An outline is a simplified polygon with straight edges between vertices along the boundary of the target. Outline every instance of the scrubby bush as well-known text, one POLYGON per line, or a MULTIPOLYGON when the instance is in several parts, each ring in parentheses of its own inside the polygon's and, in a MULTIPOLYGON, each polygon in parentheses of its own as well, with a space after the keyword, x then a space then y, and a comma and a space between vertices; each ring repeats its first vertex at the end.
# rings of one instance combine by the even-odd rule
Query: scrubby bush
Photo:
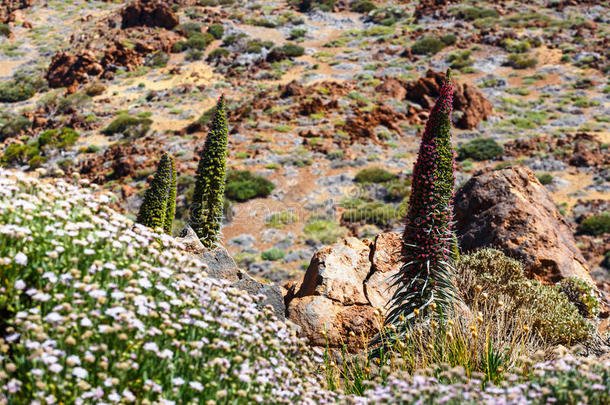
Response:
POLYGON ((226 118, 226 105, 224 96, 220 96, 204 147, 201 153, 197 173, 197 178, 194 190, 191 206, 190 225, 205 246, 209 248, 215 246, 218 240, 222 223, 225 192, 225 185, 226 163, 228 136, 228 126, 226 118))
POLYGON ((279 51, 288 57, 298 57, 304 55, 305 51, 306 50, 302 47, 294 44, 288 43, 278 48, 279 51))
POLYGON ((190 49, 186 55, 185 60, 192 62, 201 60, 203 56, 203 52, 197 49, 190 49))
POLYGON ((447 47, 456 43, 458 39, 457 35, 450 33, 442 36, 440 39, 447 47))
POLYGON ((169 61, 170 57, 171 56, 164 52, 157 52, 155 53, 147 56, 146 58, 145 65, 147 66, 160 68, 158 67, 166 67, 169 61))
POLYGON ((447 61, 452 69, 456 69, 465 71, 469 68, 474 64, 474 60, 470 58, 471 56, 471 50, 461 50, 452 53, 447 56, 447 61))
POLYGON ((295 28, 291 30, 290 35, 290 39, 296 40, 295 39, 303 38, 306 34, 307 33, 307 29, 303 28, 295 28))
POLYGON ((468 21, 472 21, 483 18, 497 18, 499 15, 497 11, 493 9, 486 8, 475 6, 469 6, 459 7, 459 6, 451 9, 450 12, 457 17, 464 20, 468 21))
POLYGON ((188 38, 186 41, 179 41, 174 44, 172 51, 175 52, 182 52, 185 50, 194 50, 201 51, 205 50, 210 43, 215 39, 213 35, 209 33, 201 34, 202 33, 197 33, 188 38))
POLYGON ((583 220, 580 224, 578 228, 579 233, 584 234, 592 235, 594 236, 601 235, 605 233, 610 233, 610 212, 603 212, 602 214, 596 215, 591 216, 583 220))
POLYGON ((222 24, 213 24, 208 27, 208 31, 214 38, 215 39, 222 39, 223 35, 225 34, 225 30, 222 24))
POLYGON ((445 44, 441 40, 436 37, 427 36, 420 39, 411 46, 411 49, 414 54, 423 55, 432 55, 437 53, 445 47, 445 44))
POLYGON ((212 61, 216 60, 220 58, 225 58, 229 56, 230 52, 225 48, 220 47, 215 49, 209 53, 207 59, 208 61, 212 61))
POLYGON ((376 202, 365 203, 346 210, 342 214, 342 221, 349 223, 362 223, 373 224, 384 227, 394 223, 397 218, 397 212, 395 207, 391 204, 386 204, 377 200, 376 202))
POLYGON ((11 32, 10 28, 8 24, 0 24, 0 35, 1 35, 8 38, 11 34, 11 32))
POLYGON ((127 114, 121 114, 116 118, 106 127, 101 131, 105 135, 122 134, 128 137, 138 138, 146 135, 152 123, 152 120, 148 118, 143 118, 133 117, 127 114))
POLYGON ((0 126, 0 142, 1 142, 9 138, 15 137, 23 133, 27 130, 32 127, 32 122, 27 118, 21 115, 14 117, 9 115, 6 119, 5 124, 0 126))
POLYGON ((546 185, 547 185, 551 184, 554 178, 552 174, 548 173, 540 173, 536 175, 537 179, 539 180, 541 184, 546 185))
POLYGON ((307 222, 303 231, 303 237, 306 242, 310 244, 317 245, 323 244, 326 245, 336 242, 338 239, 347 235, 348 230, 338 225, 335 221, 321 217, 312 217, 307 222))
POLYGON ((477 296, 484 293, 491 300, 503 296, 503 305, 509 306, 512 313, 525 319, 543 341, 549 344, 572 344, 585 341, 592 337, 594 330, 593 326, 583 318, 576 307, 561 290, 561 285, 544 285, 536 280, 528 280, 524 275, 523 265, 517 261, 507 257, 500 251, 493 249, 483 249, 469 255, 464 255, 460 257, 458 268, 458 288, 468 305, 477 296))
POLYGON ((263 260, 272 261, 276 261, 281 259, 285 257, 285 251, 281 249, 277 248, 272 248, 261 253, 261 257, 263 260))
POLYGON ((501 157, 503 155, 504 151, 503 147, 494 140, 489 138, 476 138, 458 147, 458 160, 471 159, 478 161, 488 160, 501 157))
POLYGON ((367 13, 377 8, 375 4, 372 1, 368 0, 358 0, 360 1, 353 2, 351 6, 351 9, 356 12, 363 13, 367 13))
POLYGON ((355 177, 355 181, 359 183, 381 183, 389 181, 395 179, 396 177, 395 175, 389 172, 384 169, 377 167, 372 167, 364 169, 357 173, 355 177))
POLYGON ((45 131, 39 134, 38 141, 38 145, 40 149, 47 147, 56 147, 62 149, 74 145, 79 138, 79 134, 72 128, 63 126, 61 129, 53 129, 45 131))
POLYGON ((14 80, 10 80, 0 84, 0 102, 17 102, 26 100, 34 96, 36 92, 35 87, 28 83, 19 82, 14 80))
POLYGON ((521 54, 510 54, 506 63, 506 64, 516 69, 524 69, 528 68, 535 67, 538 62, 536 58, 521 54))
POLYGON ((269 196, 275 187, 273 183, 263 177, 254 174, 246 170, 232 170, 227 173, 226 188, 226 194, 228 198, 236 201, 243 202, 255 198, 263 198, 269 196))
POLYGON ((296 222, 298 218, 293 212, 289 211, 282 211, 284 212, 275 213, 269 216, 266 222, 267 226, 274 228, 281 228, 289 224, 296 222))
POLYGON ((177 28, 176 26, 176 30, 181 32, 188 38, 202 33, 202 28, 200 24, 196 22, 192 21, 191 21, 180 24, 177 28))
POLYGON ((598 315, 600 303, 592 286, 583 280, 575 277, 570 277, 562 280, 558 285, 559 290, 568 297, 569 300, 575 305, 582 316, 586 318, 592 318, 598 315))

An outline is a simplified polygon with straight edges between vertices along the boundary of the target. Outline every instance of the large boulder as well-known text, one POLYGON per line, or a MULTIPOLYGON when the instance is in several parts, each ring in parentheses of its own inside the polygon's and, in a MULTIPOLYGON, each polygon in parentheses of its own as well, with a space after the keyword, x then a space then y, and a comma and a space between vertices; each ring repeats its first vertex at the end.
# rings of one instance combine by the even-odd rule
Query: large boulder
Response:
POLYGON ((530 169, 524 166, 517 166, 500 170, 477 173, 457 192, 455 200, 455 211, 456 229, 462 250, 467 251, 485 247, 493 247, 524 263, 528 277, 538 279, 544 282, 554 283, 566 277, 574 276, 593 283, 586 262, 576 244, 572 230, 558 210, 545 188, 530 169))
POLYGON ((126 6, 121 10, 122 28, 138 26, 161 27, 168 29, 172 29, 179 24, 179 19, 167 3, 155 0, 136 0, 126 6))
POLYGON ((300 334, 315 346, 324 346, 328 343, 329 347, 338 348, 346 344, 348 349, 354 351, 362 348, 363 340, 374 335, 383 321, 385 306, 392 293, 390 286, 392 277, 399 269, 400 234, 386 233, 378 236, 373 242, 349 237, 316 252, 301 283, 286 295, 287 317, 300 327, 300 334))
MULTIPOLYGON (((465 83, 456 82, 454 88, 453 106, 456 113, 457 118, 454 123, 458 128, 467 129, 472 129, 478 126, 481 121, 486 119, 493 114, 493 106, 483 95, 478 89, 465 83)), ((446 77, 445 74, 428 70, 426 76, 406 84, 406 98, 419 104, 425 109, 430 110, 433 106, 440 93, 440 89, 446 77)))
POLYGON ((98 76, 103 73, 103 68, 93 53, 89 51, 84 51, 77 54, 73 54, 65 52, 59 52, 53 58, 45 75, 50 87, 54 88, 63 87, 74 87, 80 83, 84 83, 91 77, 98 76))
POLYGON ((226 249, 222 247, 218 247, 214 249, 206 249, 200 241, 196 234, 191 227, 186 227, 176 240, 182 244, 184 250, 190 254, 195 256, 207 265, 206 272, 209 277, 225 280, 229 282, 231 286, 247 292, 253 296, 261 296, 262 298, 256 302, 260 309, 270 305, 278 319, 285 320, 285 309, 283 295, 281 289, 277 286, 261 283, 250 276, 244 271, 239 269, 237 265, 226 249))

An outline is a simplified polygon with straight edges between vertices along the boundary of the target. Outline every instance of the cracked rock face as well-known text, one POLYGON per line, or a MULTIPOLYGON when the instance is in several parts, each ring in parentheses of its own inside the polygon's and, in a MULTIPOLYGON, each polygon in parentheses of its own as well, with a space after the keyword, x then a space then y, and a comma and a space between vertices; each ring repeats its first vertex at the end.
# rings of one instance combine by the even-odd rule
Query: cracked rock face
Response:
POLYGON ((346 238, 335 244, 324 248, 316 252, 302 281, 294 290, 294 296, 286 296, 287 318, 300 327, 302 337, 306 338, 313 346, 326 346, 327 340, 330 347, 337 348, 347 344, 349 350, 354 351, 362 347, 365 340, 376 333, 383 320, 385 305, 392 293, 391 278, 399 269, 400 234, 395 233, 384 233, 376 237, 375 241, 361 240, 351 237, 346 238))

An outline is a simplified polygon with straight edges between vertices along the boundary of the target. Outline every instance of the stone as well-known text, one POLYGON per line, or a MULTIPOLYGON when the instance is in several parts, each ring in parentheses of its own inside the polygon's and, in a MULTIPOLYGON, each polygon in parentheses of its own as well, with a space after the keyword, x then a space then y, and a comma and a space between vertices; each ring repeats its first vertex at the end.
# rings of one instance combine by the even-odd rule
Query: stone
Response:
POLYGON ((455 203, 455 226, 461 249, 466 252, 485 247, 493 247, 524 263, 527 276, 548 283, 554 283, 566 277, 575 276, 593 284, 586 262, 576 244, 572 229, 560 213, 545 188, 537 179, 533 171, 523 165, 504 169, 475 174, 456 194, 455 203))
POLYGON ((59 52, 53 57, 46 74, 46 78, 50 87, 54 88, 63 87, 74 87, 79 84, 87 81, 89 77, 93 77, 101 75, 104 69, 98 61, 93 53, 89 51, 84 51, 77 54, 73 54, 66 52, 59 52))
POLYGON ((198 255, 198 258, 202 261, 207 264, 207 272, 209 277, 226 280, 232 283, 235 283, 242 279, 241 271, 238 267, 233 258, 229 254, 227 250, 223 247, 219 247, 210 250, 206 250, 198 255))
POLYGON ((393 292, 390 279, 400 269, 399 256, 402 237, 397 233, 384 233, 377 236, 373 242, 349 237, 316 252, 301 283, 285 285, 287 292, 285 298, 288 319, 300 327, 300 335, 314 346, 329 346, 333 348, 341 348, 345 343, 349 351, 354 352, 363 347, 363 342, 375 335, 382 324, 386 305, 393 292))
POLYGON ((175 240, 183 245, 183 250, 193 254, 199 254, 205 251, 206 249, 194 231, 190 226, 186 226, 181 232, 178 238, 175 240))
POLYGON ((179 24, 179 19, 167 3, 154 0, 137 0, 125 6, 121 11, 122 25, 122 29, 130 27, 139 26, 160 27, 168 29, 172 29, 179 24))
POLYGON ((373 245, 372 262, 372 270, 364 285, 366 295, 370 303, 374 308, 385 309, 387 304, 395 291, 395 288, 391 288, 392 279, 399 271, 401 267, 400 256, 402 240, 400 233, 382 233, 377 236, 373 245))
POLYGON ((364 291, 363 284, 370 270, 369 254, 370 247, 356 238, 349 237, 336 244, 319 250, 313 257, 304 277, 301 287, 295 296, 300 297, 315 295, 322 295, 343 305, 368 304, 364 291))
POLYGON ((261 295, 263 296, 262 300, 256 302, 259 307, 264 307, 268 305, 272 307, 275 314, 279 319, 284 320, 285 318, 285 308, 283 295, 280 287, 273 285, 262 283, 257 281, 243 272, 241 272, 241 279, 231 286, 247 292, 253 296, 261 295))

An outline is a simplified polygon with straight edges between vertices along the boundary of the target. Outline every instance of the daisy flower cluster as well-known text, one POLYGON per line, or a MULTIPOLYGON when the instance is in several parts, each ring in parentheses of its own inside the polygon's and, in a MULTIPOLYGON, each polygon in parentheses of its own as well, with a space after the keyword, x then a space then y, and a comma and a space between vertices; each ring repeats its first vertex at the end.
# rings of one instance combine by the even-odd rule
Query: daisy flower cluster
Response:
POLYGON ((312 372, 318 367, 294 332, 274 316, 272 310, 257 310, 256 298, 205 276, 205 265, 183 251, 174 239, 138 225, 107 207, 111 197, 61 180, 50 182, 0 169, 0 403, 50 404, 175 403, 223 404, 270 403, 323 403, 334 401, 334 394, 320 389, 320 382, 312 372))
POLYGON ((610 359, 603 362, 590 358, 580 359, 570 356, 566 356, 558 359, 526 366, 522 375, 509 375, 502 385, 484 384, 482 379, 476 377, 466 378, 464 370, 460 367, 448 368, 436 376, 428 375, 434 373, 410 375, 404 372, 398 373, 388 380, 387 385, 382 386, 374 382, 369 382, 370 389, 366 391, 363 396, 353 396, 344 399, 344 403, 352 405, 385 404, 438 404, 457 405, 468 404, 511 405, 534 404, 596 404, 601 405, 610 403, 610 359), (451 380, 451 384, 442 383, 451 380))

